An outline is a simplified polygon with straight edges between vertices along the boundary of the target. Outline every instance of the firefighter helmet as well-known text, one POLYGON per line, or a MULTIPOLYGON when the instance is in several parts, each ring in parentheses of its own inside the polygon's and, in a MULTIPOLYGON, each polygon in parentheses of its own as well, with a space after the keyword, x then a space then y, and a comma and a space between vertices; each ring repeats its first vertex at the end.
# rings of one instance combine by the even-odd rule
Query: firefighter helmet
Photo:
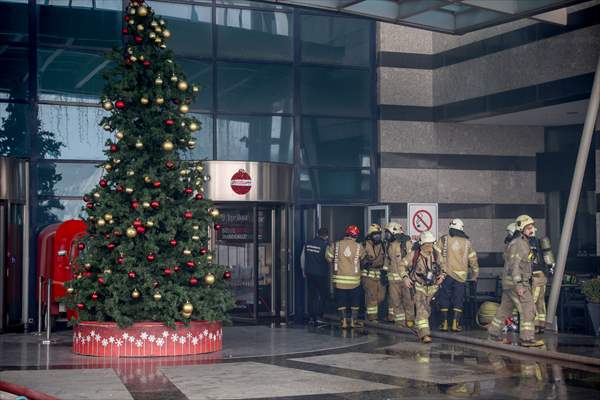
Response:
POLYGON ((360 229, 356 226, 354 225, 350 225, 346 228, 345 233, 349 236, 354 237, 358 237, 360 233, 360 229))
POLYGON ((488 301, 482 303, 478 311, 476 318, 476 324, 482 327, 489 325, 496 314, 497 310, 500 305, 497 303, 488 301))
POLYGON ((420 234, 420 243, 423 244, 429 243, 433 243, 436 241, 435 236, 431 231, 426 231, 420 234))
POLYGON ((396 222, 390 222, 385 225, 385 230, 386 230, 395 235, 397 235, 403 232, 403 230, 402 225, 396 222))
POLYGON ((514 235, 515 231, 517 230, 516 223, 515 222, 508 224, 506 228, 507 232, 511 235, 514 235))
POLYGON ((526 215, 519 215, 521 216, 517 217, 515 221, 517 230, 522 231, 527 226, 533 224, 535 224, 535 222, 530 216, 526 215))
POLYGON ((378 224, 373 223, 373 224, 370 225, 368 229, 368 235, 370 235, 376 233, 381 233, 381 226, 378 224))
POLYGON ((455 229, 460 231, 464 231, 464 223, 462 220, 457 218, 458 219, 453 219, 449 225, 450 230, 451 229, 455 229))

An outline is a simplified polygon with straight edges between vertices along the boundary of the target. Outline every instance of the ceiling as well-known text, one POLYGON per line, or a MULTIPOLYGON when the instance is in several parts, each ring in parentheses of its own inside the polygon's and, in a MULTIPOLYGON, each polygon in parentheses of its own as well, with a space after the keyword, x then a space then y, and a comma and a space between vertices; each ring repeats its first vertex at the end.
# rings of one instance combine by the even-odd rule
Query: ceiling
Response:
POLYGON ((415 27, 427 30, 455 34, 461 34, 519 19, 535 17, 551 22, 566 24, 566 7, 588 0, 257 0, 263 2, 291 6, 296 6, 362 16, 385 22, 415 27), (555 11, 562 11, 557 14, 551 15, 555 11))

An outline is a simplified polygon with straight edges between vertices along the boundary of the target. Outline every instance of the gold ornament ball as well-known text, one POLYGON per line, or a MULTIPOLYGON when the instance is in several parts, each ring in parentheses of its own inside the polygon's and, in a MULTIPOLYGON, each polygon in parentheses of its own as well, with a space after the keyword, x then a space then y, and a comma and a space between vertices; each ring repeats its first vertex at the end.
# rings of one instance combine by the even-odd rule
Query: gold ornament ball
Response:
POLYGON ((191 253, 191 250, 187 249, 184 249, 183 252, 184 255, 191 255, 192 251, 191 253))
POLYGON ((144 30, 144 26, 142 24, 138 24, 136 27, 137 30, 141 32, 142 31, 144 30))
POLYGON ((137 10, 137 14, 142 17, 144 17, 148 15, 148 11, 147 7, 144 6, 140 6, 137 10))
POLYGON ((201 172, 205 169, 204 168, 202 165, 198 165, 197 167, 196 165, 196 170, 200 172, 201 172))
POLYGON ((186 91, 188 88, 188 83, 184 81, 180 81, 177 86, 179 90, 184 91, 186 91))
POLYGON ((155 301, 160 301, 162 299, 162 295, 158 292, 157 292, 153 294, 153 297, 155 301))
POLYGON ((164 29, 162 33, 163 37, 165 38, 169 38, 171 36, 171 32, 167 29, 164 29))
POLYGON ((85 263, 84 266, 85 269, 87 270, 91 269, 91 264, 89 263, 85 263))
POLYGON ((107 222, 111 225, 114 224, 114 220, 112 219, 111 219, 107 222))
POLYGON ((187 313, 183 312, 181 314, 184 318, 189 319, 190 319, 192 315, 191 313, 187 313))
POLYGON ((112 220, 110 219, 114 219, 113 218, 112 214, 108 213, 106 213, 103 218, 107 221, 112 220))
POLYGON ((66 290, 68 294, 72 294, 74 291, 75 290, 71 287, 67 288, 66 290))
POLYGON ((132 188, 125 188, 125 192, 128 194, 132 194, 134 191, 134 189, 132 188))
POLYGON ((136 140, 135 147, 137 149, 143 149, 144 145, 139 139, 137 142, 136 140))
POLYGON ((195 235, 190 238, 194 241, 199 241, 200 239, 200 237, 196 235, 195 235))
POLYGON ((131 297, 135 299, 139 298, 140 297, 140 293, 137 289, 133 289, 135 290, 131 293, 131 297))
POLYGON ((183 105, 180 105, 179 110, 181 113, 185 113, 189 112, 189 106, 185 104, 181 104, 183 105))
POLYGON ((149 99, 147 97, 143 97, 140 99, 140 103, 144 105, 147 105, 149 103, 149 99))
POLYGON ((152 39, 156 38, 156 34, 154 32, 150 32, 148 35, 150 39, 152 39))
POLYGON ((204 277, 204 279, 205 283, 209 285, 210 285, 214 284, 216 279, 214 275, 210 273, 204 277))
POLYGON ((154 43, 160 44, 162 41, 163 40, 159 37, 155 37, 154 41, 156 42, 154 43))
POLYGON ((136 8, 132 7, 133 8, 130 8, 129 12, 131 15, 135 15, 136 13, 136 8))
POLYGON ((119 159, 115 159, 113 160, 115 164, 118 164, 122 161, 119 159))
POLYGON ((127 237, 132 238, 133 238, 137 236, 137 232, 135 228, 131 227, 129 227, 128 229, 127 227, 126 233, 127 237))
POLYGON ((143 208, 148 208, 150 207, 150 203, 148 202, 143 202, 142 205, 143 208))
POLYGON ((98 228, 99 227, 102 227, 106 225, 106 221, 102 219, 99 219, 97 223, 98 228))
POLYGON ((210 262, 213 260, 213 256, 209 254, 209 255, 206 256, 207 261, 210 262))
POLYGON ((194 308, 192 304, 188 302, 186 302, 182 307, 182 311, 183 313, 187 313, 191 314, 192 313, 194 308))
POLYGON ((164 104, 165 100, 163 97, 157 97, 155 100, 156 104, 160 105, 164 104))
POLYGON ((199 129, 199 125, 197 123, 193 122, 191 123, 190 123, 189 127, 190 131, 197 131, 199 129))
POLYGON ((159 86, 163 84, 163 81, 161 77, 159 75, 155 80, 155 84, 159 86))
POLYGON ((129 57, 129 58, 131 62, 135 62, 137 61, 137 57, 136 57, 132 55, 132 56, 129 57))
POLYGON ((109 124, 105 124, 104 126, 103 124, 103 129, 107 131, 110 131, 111 130, 111 126, 109 124))
POLYGON ((135 171, 131 170, 129 170, 128 172, 127 170, 127 175, 129 176, 133 176, 135 175, 135 171))
POLYGON ((192 88, 193 92, 197 93, 199 91, 199 87, 194 85, 192 88))
POLYGON ((180 169, 179 173, 181 176, 185 176, 189 174, 189 171, 185 169, 181 170, 180 169))
POLYGON ((149 219, 146 223, 147 228, 148 227, 152 227, 154 226, 154 222, 150 220, 149 219))
POLYGON ((147 183, 153 182, 152 181, 152 180, 149 176, 145 176, 144 178, 144 182, 147 183))
POLYGON ((166 49, 167 47, 164 43, 162 45, 161 43, 159 47, 162 49, 166 49))
POLYGON ((154 27, 158 26, 158 22, 156 20, 152 20, 150 24, 153 28, 154 27))
POLYGON ((178 80, 177 76, 173 74, 170 79, 172 82, 177 82, 178 80))
POLYGON ((106 164, 103 166, 106 171, 110 171, 112 169, 112 165, 110 164, 106 164))
POLYGON ((122 140, 124 137, 124 133, 119 131, 119 132, 116 133, 116 138, 120 140, 122 140))
POLYGON ((220 215, 220 211, 218 209, 214 208, 209 210, 209 214, 214 218, 218 217, 220 215))
POLYGON ((112 102, 108 101, 106 101, 102 103, 102 105, 103 109, 109 111, 113 109, 113 105, 112 102))
POLYGON ((159 20, 160 25, 165 25, 165 21, 162 19, 159 20))
POLYGON ((165 151, 172 151, 174 147, 173 143, 170 141, 165 141, 162 146, 165 151))
POLYGON ((162 31, 163 30, 159 27, 155 27, 154 30, 156 33, 161 33, 162 31))
POLYGON ((100 193, 96 192, 94 194, 93 192, 93 197, 97 199, 101 198, 100 197, 100 193))
POLYGON ((104 274, 108 274, 106 275, 112 274, 112 270, 110 269, 105 269, 104 272, 104 274))
POLYGON ((129 25, 134 25, 135 23, 136 22, 132 19, 131 18, 128 22, 129 25))
POLYGON ((196 144, 196 141, 192 140, 189 140, 187 144, 190 149, 195 148, 196 144))
POLYGON ((193 230, 199 230, 199 226, 198 225, 194 225, 192 226, 193 230))

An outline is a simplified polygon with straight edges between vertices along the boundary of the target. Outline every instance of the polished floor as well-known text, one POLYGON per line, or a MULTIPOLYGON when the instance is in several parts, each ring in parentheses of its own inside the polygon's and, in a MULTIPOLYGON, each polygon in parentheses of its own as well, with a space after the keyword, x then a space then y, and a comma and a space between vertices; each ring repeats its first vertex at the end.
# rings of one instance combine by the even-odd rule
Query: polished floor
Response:
POLYGON ((101 359, 71 354, 69 331, 54 335, 56 342, 49 346, 41 345, 37 336, 9 334, 0 335, 0 380, 16 383, 64 399, 298 399, 451 399, 458 398, 491 399, 600 399, 600 369, 582 366, 564 365, 529 357, 437 340, 431 345, 420 345, 414 336, 376 333, 367 331, 343 332, 333 325, 319 328, 290 327, 241 326, 225 328, 223 351, 216 354, 175 358, 131 359, 101 359))

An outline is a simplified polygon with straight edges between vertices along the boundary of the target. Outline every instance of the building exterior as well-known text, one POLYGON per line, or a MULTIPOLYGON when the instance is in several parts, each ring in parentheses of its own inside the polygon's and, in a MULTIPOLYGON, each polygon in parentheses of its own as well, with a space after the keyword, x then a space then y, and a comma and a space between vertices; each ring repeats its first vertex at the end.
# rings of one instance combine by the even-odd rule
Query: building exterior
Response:
MULTIPOLYGON (((234 283, 239 300, 238 316, 249 318, 302 315, 305 290, 298 264, 300 246, 321 225, 328 226, 336 237, 349 222, 365 226, 383 206, 389 218, 406 223, 407 202, 439 203, 439 226, 444 230, 450 218, 463 218, 486 273, 498 274, 505 226, 519 214, 528 213, 557 244, 576 153, 600 45, 600 0, 570 6, 567 27, 525 19, 461 36, 432 32, 345 15, 242 0, 168 0, 147 2, 168 21, 173 36, 169 44, 191 81, 202 84, 203 91, 191 110, 204 123, 191 159, 206 159, 214 172, 210 192, 224 212, 224 227, 235 227, 240 235, 215 237, 216 260, 236 267, 234 283), (257 198, 215 195, 240 168, 252 170, 253 184, 268 186, 265 176, 279 176, 284 195, 271 198, 272 190, 257 198), (282 175, 267 175, 275 169, 282 175)), ((124 4, 121 0, 74 0, 0 1, 0 154, 28 160, 28 211, 17 217, 29 240, 29 251, 25 247, 22 288, 22 309, 12 310, 15 321, 22 323, 34 315, 36 236, 46 225, 79 216, 82 194, 98 182, 106 132, 98 124, 104 112, 98 105, 103 70, 109 66, 102 53, 120 44, 124 4)), ((600 241, 600 166, 598 150, 589 159, 570 255, 570 268, 592 270, 600 241)))

